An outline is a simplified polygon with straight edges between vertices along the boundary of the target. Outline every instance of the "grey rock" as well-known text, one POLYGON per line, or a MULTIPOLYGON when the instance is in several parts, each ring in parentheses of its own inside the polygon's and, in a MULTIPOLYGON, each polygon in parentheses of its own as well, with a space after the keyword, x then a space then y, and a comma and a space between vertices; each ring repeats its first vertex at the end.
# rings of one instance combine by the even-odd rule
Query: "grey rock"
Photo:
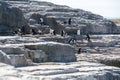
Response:
POLYGON ((16 67, 25 66, 29 65, 28 64, 27 59, 25 56, 25 54, 28 52, 20 48, 6 47, 3 48, 0 48, 1 52, 0 51, 1 58, 0 56, 0 61, 4 63, 9 64, 16 67))
POLYGON ((47 56, 48 54, 48 60, 46 61, 50 61, 65 62, 76 61, 76 56, 75 58, 74 50, 73 46, 67 45, 69 44, 65 44, 54 42, 42 42, 40 43, 28 44, 24 45, 25 47, 26 48, 32 50, 43 50, 46 54, 47 56))
MULTIPOLYGON (((15 80, 19 79, 28 80, 42 80, 40 79, 49 80, 75 80, 119 80, 120 78, 120 52, 120 48, 115 46, 116 45, 120 45, 120 35, 90 35, 92 43, 97 43, 92 47, 84 46, 84 47, 82 45, 82 51, 83 49, 83 48, 87 51, 85 52, 81 52, 81 54, 77 54, 75 55, 73 51, 74 49, 73 47, 67 44, 63 44, 54 42, 42 42, 37 38, 31 38, 34 36, 27 38, 29 37, 24 37, 20 38, 16 36, 8 37, 0 37, 0 38, 3 42, 6 38, 9 42, 9 38, 14 43, 4 44, 0 44, 0 72, 0 80, 11 80, 15 79, 15 80), (44 59, 46 61, 59 61, 57 62, 51 62, 39 63, 35 66, 24 66, 27 65, 32 65, 28 62, 28 58, 31 59, 36 59, 40 62, 44 61, 40 59, 44 59), (33 54, 33 58, 29 58, 28 54, 29 52, 33 54), (76 60, 77 57, 77 61, 73 62, 66 62, 76 60), (6 65, 9 64, 13 65, 14 66, 6 65), (17 43, 18 40, 18 42, 20 41, 22 43, 17 43), (35 55, 37 54, 38 56, 36 57, 35 55), (100 61, 104 61, 102 62, 100 64, 100 61), (27 42, 25 41, 28 40, 27 42), (3 64, 6 63, 8 64, 3 64), (12 67, 15 66, 17 67, 12 67), (21 66, 23 67, 18 67, 21 66), (72 58, 71 56, 72 54, 72 58), (39 60, 38 58, 39 56, 39 60)), ((88 43, 88 41, 87 40, 83 40, 83 42, 88 43)), ((49 39, 50 35, 48 38, 49 39)))
POLYGON ((7 27, 7 31, 8 29, 9 28, 12 32, 14 28, 25 26, 27 31, 26 32, 26 33, 30 33, 29 26, 30 28, 32 24, 33 25, 39 24, 39 26, 37 26, 37 28, 44 32, 43 25, 40 24, 40 18, 43 18, 44 22, 44 25, 46 25, 55 30, 56 30, 57 34, 58 33, 62 32, 60 31, 67 27, 74 27, 79 28, 81 29, 81 33, 83 34, 87 33, 96 34, 115 33, 119 33, 115 24, 111 21, 106 19, 99 15, 94 14, 90 12, 79 9, 74 9, 67 6, 62 6, 47 2, 39 1, 40 2, 36 1, 28 0, 22 1, 24 0, 16 1, 9 0, 5 1, 0 1, 1 4, 0 9, 0 21, 1 25, 0 26, 2 26, 2 25, 7 27), (64 24, 64 22, 68 22, 69 17, 70 18, 72 19, 71 24, 72 25, 64 24), (86 26, 81 26, 81 24, 84 25, 86 26), (42 30, 41 29, 42 27, 42 30))
POLYGON ((65 64, 67 63, 46 63, 36 66, 25 67, 13 68, 12 66, 4 64, 5 63, 0 63, 0 70, 4 72, 1 72, 0 75, 0 80, 11 80, 16 79, 14 80, 20 79, 29 80, 33 79, 31 80, 71 80, 69 79, 74 80, 119 80, 120 78, 120 73, 119 75, 120 68, 113 67, 109 66, 101 65, 103 64, 94 63, 82 61, 80 62, 76 62, 65 64))
POLYGON ((11 58, 4 52, 0 50, 0 62, 6 63, 7 64, 11 64, 10 60, 11 58))
POLYGON ((27 66, 28 64, 27 60, 24 54, 15 55, 13 54, 14 55, 9 55, 10 59, 11 65, 17 67, 27 66))
POLYGON ((28 50, 27 57, 33 61, 33 62, 38 63, 43 62, 47 62, 48 60, 48 55, 46 55, 46 53, 44 51, 40 50, 28 50))
MULTIPOLYGON (((6 35, 4 34, 9 35, 14 34, 14 31, 18 30, 18 28, 22 28, 20 27, 25 26, 26 29, 28 29, 28 26, 24 16, 23 15, 22 11, 18 8, 10 5, 10 4, 7 3, 3 1, 0 1, 0 33, 4 33, 0 35, 6 35), (10 34, 7 34, 8 33, 10 34)), ((26 33, 28 33, 27 30, 26 33)))

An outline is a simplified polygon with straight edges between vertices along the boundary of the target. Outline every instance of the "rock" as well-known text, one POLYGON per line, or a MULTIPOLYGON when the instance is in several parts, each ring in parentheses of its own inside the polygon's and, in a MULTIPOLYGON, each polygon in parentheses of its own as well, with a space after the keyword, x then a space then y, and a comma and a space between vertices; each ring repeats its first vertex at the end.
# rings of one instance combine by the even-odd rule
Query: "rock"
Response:
POLYGON ((44 63, 40 65, 36 66, 21 67, 17 68, 13 68, 12 66, 4 64, 5 63, 0 63, 0 71, 4 71, 2 72, 0 72, 0 80, 5 80, 3 79, 10 80, 15 80, 13 79, 22 80, 20 79, 27 80, 43 80, 41 79, 48 80, 70 80, 68 79, 75 80, 116 80, 114 79, 118 80, 120 79, 120 75, 119 73, 120 69, 115 67, 106 66, 101 64, 88 62, 82 61, 78 62, 66 63, 44 63))
POLYGON ((54 42, 43 42, 39 43, 29 44, 24 45, 25 47, 26 48, 32 50, 43 50, 46 54, 47 56, 48 54, 48 60, 46 61, 50 61, 65 62, 76 61, 76 58, 74 52, 74 48, 71 46, 67 44, 65 44, 54 42))
POLYGON ((2 49, 1 54, 1 59, 0 57, 1 60, 0 61, 14 66, 17 67, 23 66, 27 66, 28 65, 27 58, 26 59, 25 54, 27 54, 27 51, 24 50, 20 48, 6 47, 2 48, 0 48, 1 51, 2 49))
POLYGON ((7 44, 16 44, 29 43, 41 42, 45 41, 43 39, 39 38, 40 39, 30 37, 30 36, 23 37, 15 36, 11 36, 11 38, 5 37, 3 37, 5 38, 0 40, 2 42, 0 43, 7 44))
MULTIPOLYGON (((33 54, 32 55, 34 58, 31 58, 34 63, 35 55, 34 54, 40 55, 38 57, 40 58, 38 62, 54 61, 60 61, 58 62, 63 61, 61 62, 67 61, 65 62, 69 61, 67 62, 71 61, 75 61, 76 59, 74 52, 74 48, 71 46, 67 44, 65 44, 54 42, 45 42, 47 39, 50 39, 49 35, 48 38, 43 39, 45 38, 43 37, 38 38, 22 37, 23 38, 17 37, 12 37, 1 38, 2 45, 3 43, 4 45, 5 46, 1 45, 0 48, 0 49, 6 53, 7 55, 12 54, 17 55, 24 54, 27 59, 29 59, 29 55, 28 54, 29 52, 33 54), (26 49, 27 44, 29 46, 28 48, 29 50, 26 49), (35 46, 36 47, 38 46, 38 50, 37 47, 35 50, 35 46), (24 50, 24 46, 25 44, 25 48, 24 50), (44 52, 39 51, 41 50, 44 52), (44 40, 45 40, 44 43, 43 40, 44 40), (31 44, 31 48, 30 46, 31 44), (67 57, 68 56, 70 57, 67 57)), ((64 39, 59 36, 57 39, 57 35, 54 39, 54 36, 52 39, 59 40, 60 38, 63 43, 64 41, 64 39)), ((52 41, 54 40, 50 40, 52 41)), ((37 62, 36 60, 35 62, 37 62)))
MULTIPOLYGON (((36 26, 36 28, 36 29, 40 29, 40 31, 45 32, 41 30, 43 30, 43 26, 46 25, 55 30, 57 31, 55 32, 59 33, 67 27, 71 27, 80 28, 82 34, 88 33, 95 34, 115 33, 119 33, 119 31, 114 23, 114 22, 111 21, 106 19, 99 15, 94 14, 90 12, 79 9, 74 9, 67 6, 62 6, 47 2, 39 1, 34 1, 24 0, 26 1, 21 0, 17 1, 8 0, 6 1, 0 1, 1 6, 0 7, 0 22, 1 26, 0 31, 2 31, 2 35, 7 32, 9 33, 14 31, 15 29, 19 27, 20 28, 23 26, 25 26, 25 33, 30 33, 30 31, 31 25, 36 26), (43 18, 44 22, 44 23, 42 26, 40 23, 40 18, 43 18), (69 18, 73 19, 70 21, 72 22, 71 25, 68 25, 67 23, 69 19, 69 18), (6 30, 3 30, 3 27, 4 25, 6 30), (40 26, 37 26, 35 25, 37 24, 40 26), (81 26, 81 25, 85 25, 86 26, 81 26), (66 22, 66 24, 63 23, 66 22)), ((76 33, 74 29, 71 30, 75 32, 73 33, 76 33)), ((7 33, 6 35, 8 35, 7 33)))
MULTIPOLYGON (((120 35, 90 35, 92 43, 93 42, 99 42, 99 45, 97 43, 92 47, 87 46, 89 45, 83 46, 82 46, 81 50, 86 49, 86 53, 85 51, 80 54, 74 54, 74 47, 70 45, 54 42, 48 42, 50 41, 45 42, 41 41, 41 37, 37 36, 37 38, 33 37, 34 36, 28 37, 19 37, 15 36, 9 37, 11 36, 5 37, 0 37, 0 43, 1 41, 0 48, 0 80, 43 80, 41 79, 48 80, 74 80, 119 80, 120 78, 120 70, 119 66, 120 61, 120 57, 119 53, 120 49, 119 47, 116 47, 116 45, 120 45, 120 35), (31 61, 33 59, 37 59, 41 63, 35 63, 38 65, 31 66, 33 63, 31 61), (31 53, 33 58, 29 58, 28 54, 31 53), (6 43, 2 42, 5 41, 3 40, 12 41, 8 43, 6 43), (48 61, 50 62, 45 62, 43 63, 41 59, 45 59, 43 60, 48 61), (101 43, 105 43, 105 45, 101 44, 100 44, 101 43), (14 66, 9 65, 7 64, 11 64, 14 66), (30 66, 26 66, 26 65, 30 65, 30 66), (30 60, 31 63, 29 63, 30 60), (52 61, 57 61, 55 62, 52 61), (6 64, 3 63, 8 63, 6 64), (112 66, 117 66, 115 67, 112 66)), ((88 41, 84 40, 83 39, 84 44, 88 43, 88 41)), ((54 39, 56 40, 57 35, 54 39)), ((43 39, 44 37, 47 39, 44 35, 43 39)), ((48 38, 49 39, 50 35, 48 38)))
POLYGON ((46 53, 41 50, 29 50, 28 54, 30 59, 34 62, 37 63, 44 62, 48 61, 48 55, 44 54, 46 53))
POLYGON ((21 48, 17 46, 15 47, 16 46, 12 47, 13 46, 9 47, 0 47, 0 51, 1 49, 0 54, 0 62, 4 62, 3 63, 9 64, 16 67, 26 66, 30 66, 34 65, 34 61, 35 63, 46 62, 48 58, 49 57, 45 54, 46 53, 41 50, 32 50, 24 49, 23 47, 21 48))
POLYGON ((105 58, 107 59, 100 60, 99 59, 100 63, 105 64, 111 66, 113 66, 120 67, 120 59, 111 59, 107 58, 109 59, 105 58))
MULTIPOLYGON (((40 28, 45 25, 49 25, 49 29, 50 28, 54 29, 57 33, 60 33, 61 29, 62 28, 64 28, 60 25, 59 25, 53 17, 48 17, 44 15, 42 15, 38 13, 31 13, 33 14, 29 14, 30 18, 29 23, 31 25, 39 24, 40 26, 40 18, 44 19, 43 20, 43 25, 40 27, 37 28, 39 29, 40 28), (31 21, 32 19, 32 23, 31 21), (34 20, 34 21, 33 22, 33 20, 34 20)), ((44 32, 44 31, 43 30, 43 32, 44 32)))
POLYGON ((0 54, 1 55, 0 58, 0 62, 6 63, 16 67, 26 66, 30 65, 34 65, 34 61, 35 63, 46 62, 48 58, 49 57, 45 54, 46 53, 41 50, 29 50, 17 47, 13 48, 15 47, 1 47, 0 50, 2 50, 0 54))
POLYGON ((24 55, 25 54, 21 55, 23 54, 11 55, 9 53, 9 55, 1 51, 0 52, 0 62, 2 62, 8 64, 9 64, 16 67, 27 66, 28 64, 27 60, 24 55))
POLYGON ((1 50, 7 54, 9 55, 10 54, 14 54, 16 55, 19 54, 17 55, 22 54, 26 54, 28 52, 26 51, 22 48, 18 47, 0 47, 0 51, 1 50))
POLYGON ((17 67, 28 66, 28 63, 26 58, 24 54, 20 54, 18 55, 9 55, 10 59, 11 65, 17 67))
POLYGON ((7 64, 11 64, 10 60, 11 58, 4 52, 0 50, 0 62, 6 63, 7 64))
POLYGON ((68 35, 74 35, 72 34, 76 35, 77 33, 78 28, 74 27, 67 27, 66 26, 65 31, 68 35))
MULTIPOLYGON (((1 34, 0 35, 14 35, 15 34, 14 31, 18 30, 16 29, 23 27, 21 26, 25 26, 26 29, 28 29, 28 26, 26 22, 25 17, 24 17, 22 12, 19 8, 11 6, 11 5, 3 1, 0 1, 0 32, 1 34)), ((28 33, 28 31, 25 32, 28 33)))
MULTIPOLYGON (((24 55, 27 59, 31 59, 31 61, 36 62, 46 62, 50 61, 65 62, 63 61, 67 62, 76 61, 76 58, 74 52, 74 47, 69 45, 70 44, 65 44, 54 42, 47 42, 49 41, 45 42, 45 40, 43 43, 43 39, 41 42, 42 37, 40 38, 31 38, 25 37, 21 38, 17 37, 13 37, 11 38, 7 38, 3 39, 5 38, 1 39, 2 42, 5 41, 4 42, 3 44, 5 44, 3 47, 1 44, 0 49, 1 50, 7 54, 8 55, 19 55, 14 57, 18 58, 20 54, 21 55, 24 54, 24 55), (33 57, 30 57, 31 55, 33 57), (8 40, 6 41, 3 40, 8 40), (30 52, 30 56, 29 55, 30 52), (37 58, 36 56, 37 54, 37 58), (11 42, 8 42, 9 41, 11 42)), ((56 37, 55 37, 55 40, 60 39, 56 37)), ((62 41, 62 38, 60 38, 61 39, 62 41)))

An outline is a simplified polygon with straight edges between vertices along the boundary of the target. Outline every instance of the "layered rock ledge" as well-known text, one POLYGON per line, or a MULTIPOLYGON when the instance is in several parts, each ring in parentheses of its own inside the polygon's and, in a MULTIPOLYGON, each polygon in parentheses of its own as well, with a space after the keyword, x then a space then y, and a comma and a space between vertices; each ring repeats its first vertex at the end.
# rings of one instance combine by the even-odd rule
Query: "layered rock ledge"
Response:
MULTIPOLYGON (((91 42, 99 42, 99 40, 103 41, 104 44, 107 39, 111 39, 105 44, 107 45, 102 45, 102 48, 98 43, 97 47, 96 45, 89 46, 91 45, 76 45, 82 47, 82 51, 81 54, 75 54, 73 46, 66 44, 54 42, 51 42, 45 41, 45 37, 40 37, 40 39, 37 35, 37 38, 33 37, 20 37, 16 36, 12 37, 1 37, 0 44, 0 70, 0 79, 3 80, 34 80, 61 80, 70 80, 68 79, 81 80, 118 80, 120 79, 120 75, 119 60, 120 59, 119 52, 119 40, 120 36, 118 35, 90 35, 91 37, 91 42), (48 63, 47 59, 50 61, 50 60, 53 62, 49 62, 48 63), (65 61, 70 61, 73 60, 73 62, 67 62, 65 61), (110 43, 114 41, 116 41, 116 43, 110 43), (58 62, 54 62, 52 61, 56 61, 58 62), (54 55, 51 54, 54 53, 54 55), (47 57, 51 57, 51 59, 50 58, 47 57), (117 67, 112 67, 115 66, 117 67)), ((83 40, 83 44, 87 44, 87 40, 83 40)), ((53 36, 52 36, 52 38, 57 38, 53 36)))
POLYGON ((81 29, 81 33, 83 34, 87 33, 96 34, 115 33, 120 33, 117 27, 114 22, 110 21, 99 15, 91 13, 91 12, 86 11, 79 9, 74 9, 67 6, 58 5, 48 2, 39 1, 27 0, 23 1, 23 0, 16 1, 10 0, 1 0, 0 3, 0 31, 1 35, 10 35, 14 34, 13 32, 24 26, 25 30, 25 33, 28 34, 30 33, 30 29, 34 29, 37 34, 39 30, 40 31, 43 33, 48 33, 48 28, 54 29, 57 33, 59 33, 63 30, 65 30, 68 34, 71 32, 77 33, 76 32, 77 29, 81 29), (44 22, 43 26, 42 24, 41 26, 40 19, 41 18, 43 18, 44 22), (68 24, 68 21, 70 17, 71 19, 71 25, 68 24))

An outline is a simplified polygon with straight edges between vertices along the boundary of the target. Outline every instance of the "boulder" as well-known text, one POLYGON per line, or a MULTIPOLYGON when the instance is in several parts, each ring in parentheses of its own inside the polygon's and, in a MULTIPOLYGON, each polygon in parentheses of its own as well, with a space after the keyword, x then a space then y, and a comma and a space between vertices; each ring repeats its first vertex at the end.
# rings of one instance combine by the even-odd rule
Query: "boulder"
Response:
POLYGON ((30 32, 26 29, 29 29, 26 21, 24 16, 23 15, 22 11, 18 8, 10 5, 9 4, 2 1, 0 1, 0 32, 1 34, 0 35, 11 35, 16 34, 13 32, 19 29, 17 28, 22 28, 20 27, 25 26, 26 30, 26 33, 28 33, 30 32))
POLYGON ((26 52, 25 50, 21 48, 7 47, 3 47, 5 48, 0 48, 1 51, 2 50, 1 52, 0 50, 1 53, 0 52, 1 57, 0 58, 0 62, 2 62, 15 66, 15 67, 26 66, 28 65, 27 59, 25 55, 27 54, 27 50, 26 52))
POLYGON ((6 63, 12 65, 16 67, 24 66, 33 65, 33 62, 38 63, 47 61, 48 56, 45 54, 46 53, 41 50, 31 50, 25 49, 18 47, 1 47, 0 50, 3 50, 1 51, 0 52, 0 62, 6 63))
POLYGON ((39 42, 41 43, 27 44, 25 46, 24 44, 25 48, 32 50, 43 50, 46 54, 47 56, 48 54, 48 60, 46 61, 50 61, 65 62, 76 61, 76 58, 74 52, 74 47, 70 45, 66 44, 59 43, 55 42, 39 42))
POLYGON ((23 66, 27 66, 28 64, 27 59, 26 59, 24 54, 16 54, 18 55, 10 54, 8 56, 8 54, 2 51, 0 51, 0 62, 1 62, 12 65, 13 66, 18 67, 23 66))

